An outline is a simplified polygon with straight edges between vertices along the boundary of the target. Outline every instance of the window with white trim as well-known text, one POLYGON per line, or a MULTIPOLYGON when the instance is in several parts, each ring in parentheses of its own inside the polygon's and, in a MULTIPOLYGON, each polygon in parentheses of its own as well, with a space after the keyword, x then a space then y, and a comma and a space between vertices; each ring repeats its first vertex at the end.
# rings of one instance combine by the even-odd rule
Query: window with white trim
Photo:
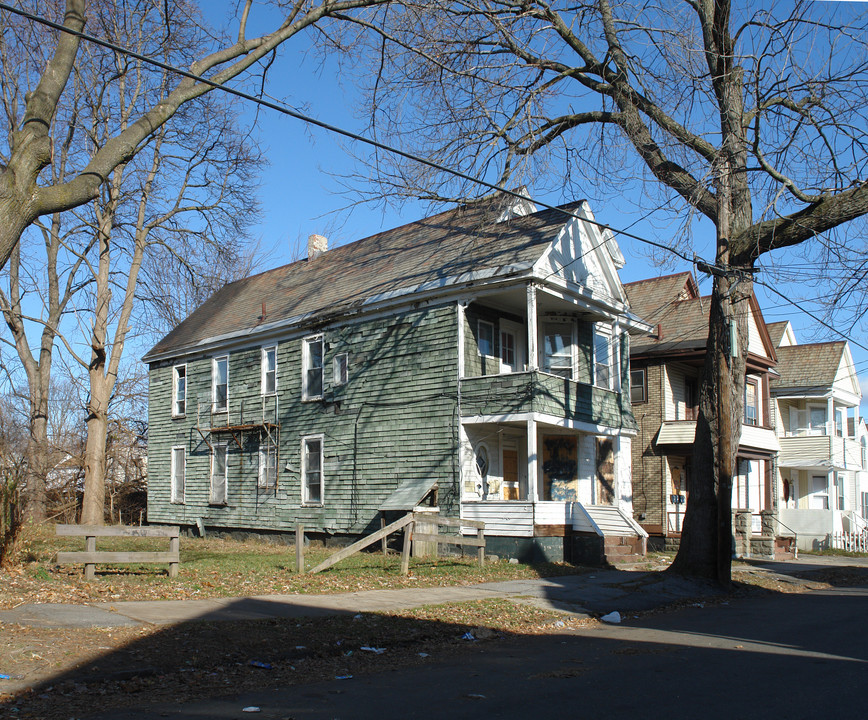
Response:
POLYGON ((211 456, 210 490, 209 497, 209 504, 216 505, 226 505, 228 497, 227 487, 228 471, 228 446, 223 444, 213 446, 211 456))
POLYGON ((185 446, 176 446, 171 448, 171 495, 170 502, 174 504, 181 504, 185 503, 185 446))
POLYGON ((302 363, 303 367, 302 388, 302 400, 317 400, 323 398, 323 358, 324 346, 322 334, 303 339, 303 353, 302 363))
POLYGON ((487 357, 493 357, 495 348, 495 338, 494 325, 490 322, 483 320, 478 320, 477 342, 478 352, 480 356, 487 357))
POLYGON ((228 356, 223 356, 212 359, 212 407, 214 412, 225 412, 228 408, 228 356))
POLYGON ((308 505, 323 505, 323 435, 303 437, 301 449, 302 484, 302 503, 308 505))
POLYGON ((613 357, 612 338, 610 334, 595 329, 594 336, 594 384, 598 387, 608 389, 612 389, 613 383, 613 357))
POLYGON ((643 403, 647 401, 646 368, 630 369, 630 396, 632 404, 643 403))
POLYGON ((348 353, 337 353, 333 360, 333 384, 336 386, 341 386, 347 384, 348 380, 348 353))
POLYGON ((277 488, 277 449, 274 443, 268 442, 264 442, 259 445, 259 463, 258 488, 266 490, 277 488))
POLYGON ((748 379, 745 380, 744 391, 745 395, 744 402, 744 424, 755 426, 759 425, 759 388, 757 379, 748 379))
POLYGON ((183 417, 186 413, 187 380, 187 376, 186 372, 187 368, 186 364, 173 366, 172 413, 173 417, 183 417))
POLYGON ((828 478, 824 475, 814 475, 811 481, 811 494, 809 500, 809 509, 830 510, 828 486, 828 478))
POLYGON ((277 390, 276 346, 271 346, 262 348, 261 355, 261 391, 262 395, 273 395, 277 390))
POLYGON ((574 329, 572 323, 558 322, 548 322, 543 324, 543 371, 567 378, 573 378, 573 367, 574 329))

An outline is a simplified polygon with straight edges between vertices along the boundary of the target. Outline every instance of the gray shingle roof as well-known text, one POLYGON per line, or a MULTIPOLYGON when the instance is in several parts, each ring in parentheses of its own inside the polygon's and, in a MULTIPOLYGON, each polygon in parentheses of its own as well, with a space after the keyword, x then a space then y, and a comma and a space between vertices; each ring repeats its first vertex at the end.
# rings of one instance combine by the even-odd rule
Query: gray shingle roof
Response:
POLYGON ((785 346, 777 349, 778 363, 777 370, 780 376, 771 382, 771 389, 778 391, 791 388, 832 387, 846 345, 845 341, 837 341, 801 345, 785 346))
POLYGON ((779 321, 781 322, 767 323, 766 327, 774 347, 777 348, 783 336, 789 321, 779 321))
MULTIPOLYGON (((302 260, 229 284, 216 293, 153 347, 145 356, 146 361, 194 347, 210 339, 225 335, 256 331, 264 323, 323 321, 354 309, 375 298, 427 284, 434 287, 462 274, 484 270, 503 275, 511 266, 530 267, 570 218, 559 210, 547 210, 497 223, 504 204, 502 200, 488 200, 474 203, 421 220, 330 250, 313 260, 302 260), (263 302, 265 306, 265 320, 261 319, 263 302)), ((575 210, 582 201, 561 206, 568 212, 575 210)))

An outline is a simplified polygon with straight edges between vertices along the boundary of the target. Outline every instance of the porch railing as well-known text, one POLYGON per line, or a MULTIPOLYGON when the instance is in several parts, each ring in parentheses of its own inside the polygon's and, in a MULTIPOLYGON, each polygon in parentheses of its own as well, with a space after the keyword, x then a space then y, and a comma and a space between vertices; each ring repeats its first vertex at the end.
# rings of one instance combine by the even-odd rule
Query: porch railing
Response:
POLYGON ((852 552, 868 553, 868 532, 854 533, 856 532, 837 532, 831 534, 832 544, 832 548, 845 551, 852 552))

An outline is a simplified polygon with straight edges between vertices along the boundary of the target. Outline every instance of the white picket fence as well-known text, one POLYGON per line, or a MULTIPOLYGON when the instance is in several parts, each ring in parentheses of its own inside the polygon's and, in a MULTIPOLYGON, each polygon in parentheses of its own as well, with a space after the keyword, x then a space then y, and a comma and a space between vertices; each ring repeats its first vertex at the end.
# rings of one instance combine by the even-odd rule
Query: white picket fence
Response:
POLYGON ((863 552, 868 553, 868 532, 857 533, 849 532, 832 533, 832 548, 852 552, 863 552))

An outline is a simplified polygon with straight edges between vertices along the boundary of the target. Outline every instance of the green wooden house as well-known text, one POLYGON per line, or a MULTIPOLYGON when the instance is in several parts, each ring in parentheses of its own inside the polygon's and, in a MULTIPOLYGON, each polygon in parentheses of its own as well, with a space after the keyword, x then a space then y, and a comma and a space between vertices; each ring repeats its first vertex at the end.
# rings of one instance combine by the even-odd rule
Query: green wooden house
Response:
POLYGON ((422 508, 450 517, 485 521, 488 551, 521 558, 544 557, 588 562, 644 551, 645 533, 632 518, 630 441, 637 431, 629 400, 629 334, 647 332, 650 328, 631 314, 617 272, 624 262, 613 236, 596 225, 585 201, 539 212, 529 203, 497 199, 474 203, 329 250, 324 237, 311 236, 308 258, 225 286, 149 351, 149 522, 232 530, 292 532, 297 522, 321 536, 357 536, 378 528, 383 517, 422 508))

